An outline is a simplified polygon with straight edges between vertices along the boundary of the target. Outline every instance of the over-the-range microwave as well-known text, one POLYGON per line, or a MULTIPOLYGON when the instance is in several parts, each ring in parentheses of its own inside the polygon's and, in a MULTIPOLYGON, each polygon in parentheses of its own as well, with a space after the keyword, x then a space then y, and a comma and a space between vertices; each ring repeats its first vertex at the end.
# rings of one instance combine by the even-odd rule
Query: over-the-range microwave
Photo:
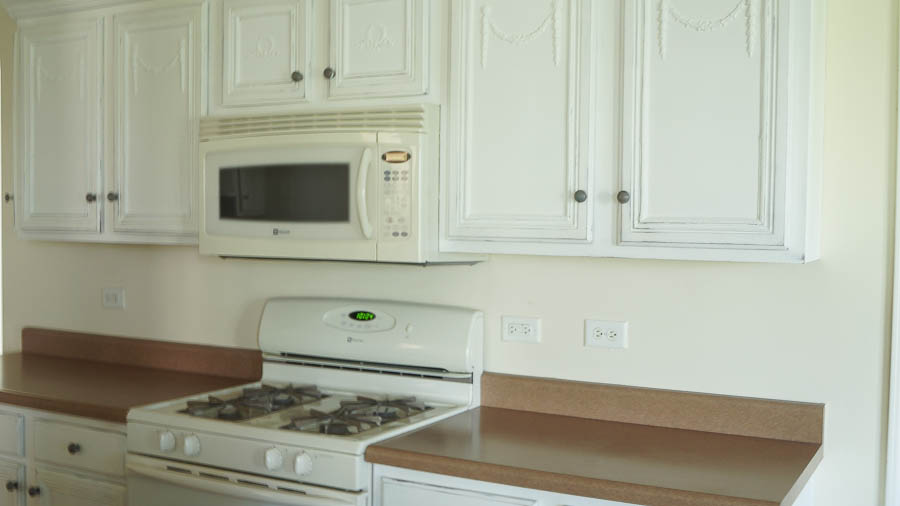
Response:
POLYGON ((475 262, 484 257, 439 253, 439 106, 424 105, 364 111, 333 111, 257 117, 204 118, 200 124, 201 201, 200 254, 234 257, 288 258, 406 263, 475 262))

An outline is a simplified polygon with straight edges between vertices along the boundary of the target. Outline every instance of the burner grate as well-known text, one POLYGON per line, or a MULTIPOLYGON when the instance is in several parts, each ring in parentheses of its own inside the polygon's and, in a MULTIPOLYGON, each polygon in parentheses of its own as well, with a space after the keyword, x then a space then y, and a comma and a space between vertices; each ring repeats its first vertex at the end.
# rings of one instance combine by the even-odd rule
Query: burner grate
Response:
POLYGON ((228 399, 211 396, 205 401, 188 401, 187 408, 178 412, 198 417, 234 421, 241 421, 254 418, 295 406, 317 401, 329 397, 312 385, 277 387, 264 384, 258 387, 245 388, 240 396, 228 399))
POLYGON ((425 412, 431 408, 411 397, 395 399, 380 400, 359 396, 354 400, 345 400, 340 402, 340 408, 330 413, 312 409, 307 416, 293 417, 290 423, 281 427, 282 429, 336 435, 349 435, 356 434, 370 430, 388 423, 404 419, 425 412))

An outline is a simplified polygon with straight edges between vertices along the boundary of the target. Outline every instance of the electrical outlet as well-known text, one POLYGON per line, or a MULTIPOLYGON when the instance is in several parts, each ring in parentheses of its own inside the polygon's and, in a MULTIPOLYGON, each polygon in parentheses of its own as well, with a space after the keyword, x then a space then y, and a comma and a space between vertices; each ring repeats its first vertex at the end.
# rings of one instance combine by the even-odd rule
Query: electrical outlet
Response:
POLYGON ((502 316, 502 340, 507 341, 535 343, 540 343, 540 318, 502 316))
POLYGON ((621 322, 594 320, 585 320, 584 335, 584 345, 591 347, 599 347, 624 349, 628 347, 628 322, 621 322))
POLYGON ((120 309, 124 309, 125 305, 125 288, 104 288, 102 292, 102 303, 104 308, 120 309))

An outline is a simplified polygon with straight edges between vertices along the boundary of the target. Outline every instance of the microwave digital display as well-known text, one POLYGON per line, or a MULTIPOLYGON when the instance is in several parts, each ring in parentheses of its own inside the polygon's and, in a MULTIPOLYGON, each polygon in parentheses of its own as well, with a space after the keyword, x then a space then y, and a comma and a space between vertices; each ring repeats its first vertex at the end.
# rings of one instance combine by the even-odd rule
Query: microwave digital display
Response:
POLYGON ((219 170, 219 219, 302 223, 307 222, 349 222, 350 212, 350 164, 321 163, 317 164, 292 164, 226 167, 219 170))
POLYGON ((349 318, 355 321, 370 321, 375 319, 377 317, 374 313, 366 311, 354 311, 349 314, 349 318))

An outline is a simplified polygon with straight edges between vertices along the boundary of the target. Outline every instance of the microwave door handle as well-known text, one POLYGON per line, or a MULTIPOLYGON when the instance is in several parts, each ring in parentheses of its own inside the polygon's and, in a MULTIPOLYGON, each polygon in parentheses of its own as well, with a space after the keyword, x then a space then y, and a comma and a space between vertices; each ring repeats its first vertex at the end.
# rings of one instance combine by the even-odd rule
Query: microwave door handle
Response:
POLYGON ((357 181, 357 190, 356 194, 358 214, 363 234, 368 239, 372 239, 373 231, 369 218, 367 204, 367 180, 372 157, 372 152, 370 148, 366 148, 363 152, 360 162, 357 181))
POLYGON ((271 489, 197 477, 189 474, 183 474, 134 463, 127 463, 128 472, 177 486, 250 501, 289 506, 294 506, 299 504, 303 506, 346 506, 350 503, 335 499, 306 495, 298 496, 294 494, 282 493, 271 489))

